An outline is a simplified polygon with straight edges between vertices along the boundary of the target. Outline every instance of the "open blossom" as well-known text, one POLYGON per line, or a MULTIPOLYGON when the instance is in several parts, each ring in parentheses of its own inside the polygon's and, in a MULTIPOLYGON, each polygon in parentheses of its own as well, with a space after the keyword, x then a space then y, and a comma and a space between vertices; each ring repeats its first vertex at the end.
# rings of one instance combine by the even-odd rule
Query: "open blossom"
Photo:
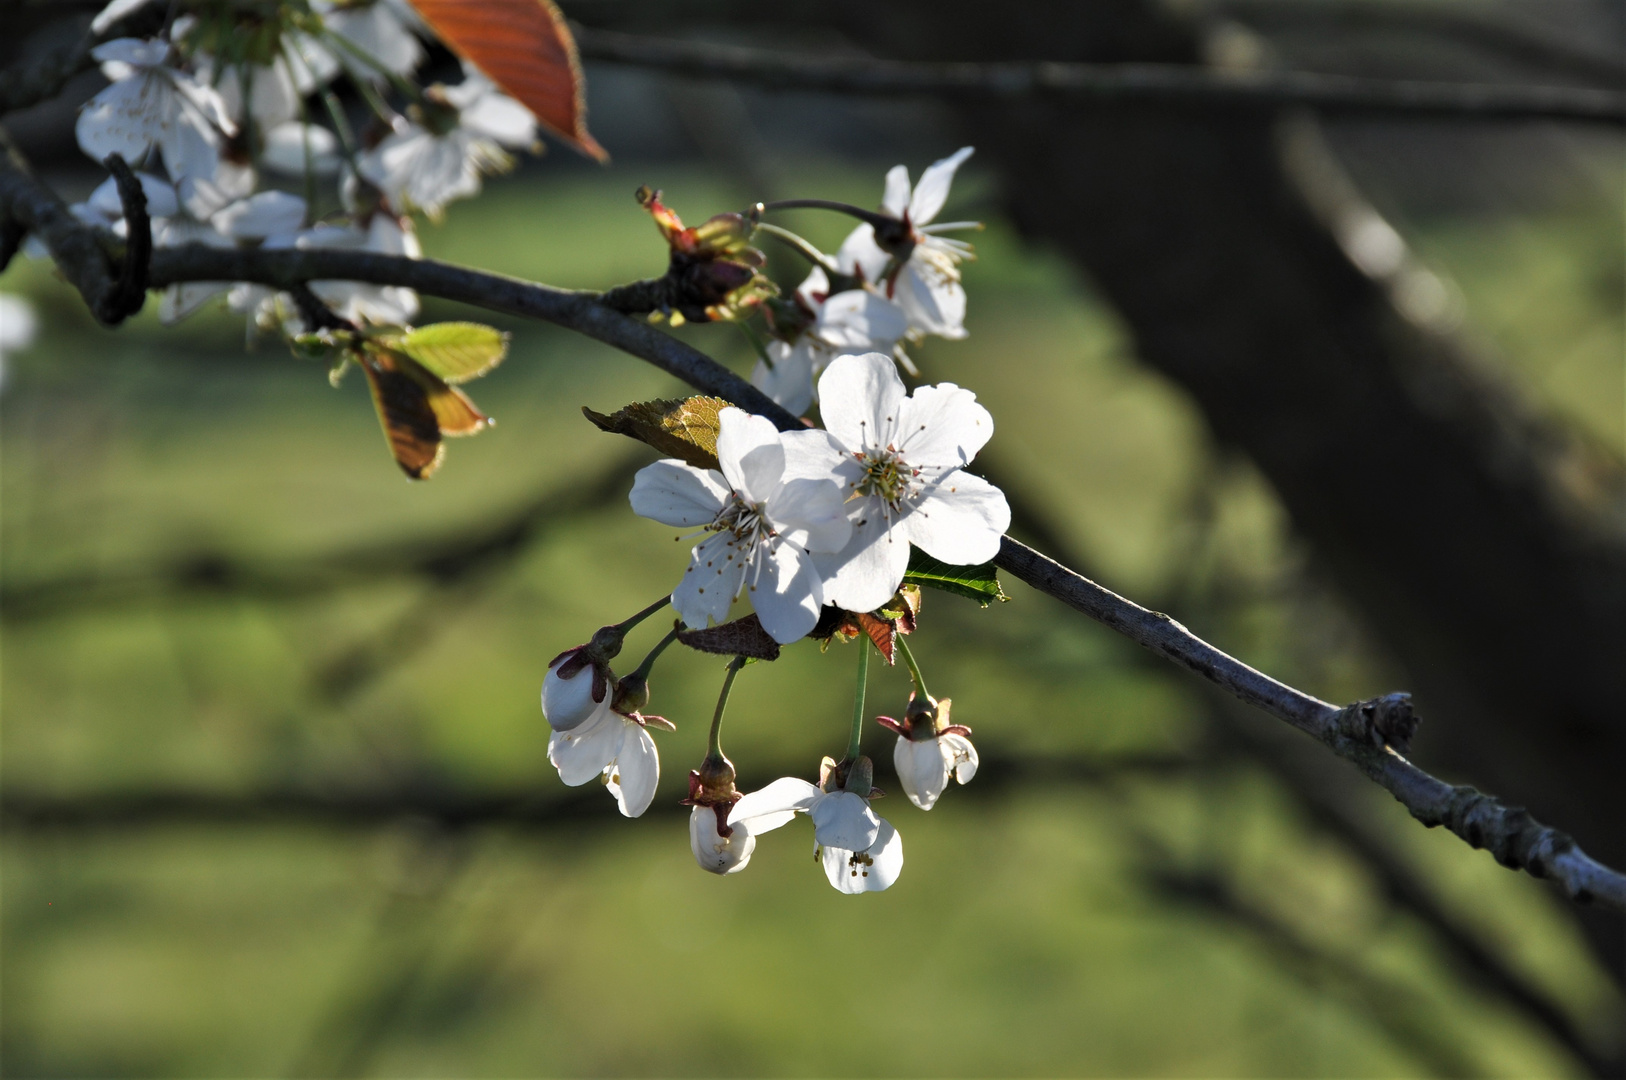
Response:
POLYGON ((926 168, 912 192, 906 166, 896 165, 886 176, 882 210, 899 220, 898 236, 878 235, 874 226, 865 222, 847 237, 837 256, 842 271, 881 285, 887 296, 895 300, 908 316, 912 331, 952 338, 966 337, 963 325, 966 304, 958 264, 972 253, 970 244, 938 235, 945 231, 978 227, 972 222, 932 223, 947 199, 956 170, 974 151, 968 146, 926 168))
MULTIPOLYGON (((767 822, 767 828, 776 828, 789 820, 788 814, 806 812, 813 821, 820 858, 830 884, 844 893, 855 894, 885 890, 897 880, 903 864, 902 840, 893 825, 874 814, 867 799, 856 792, 840 789, 829 791, 799 778, 786 777, 739 799, 728 821, 767 822)), ((767 831, 758 823, 754 832, 767 831)), ((750 855, 747 849, 739 865, 750 855)))
POLYGON ((733 802, 713 805, 695 804, 691 812, 690 829, 691 849, 699 865, 708 871, 720 875, 736 873, 747 865, 756 845, 756 837, 786 824, 793 819, 810 785, 796 778, 783 778, 758 791, 740 797, 733 802))
POLYGON ((942 562, 955 565, 977 565, 993 559, 1011 519, 1008 503, 999 488, 964 470, 993 433, 993 420, 971 392, 948 382, 919 388, 909 397, 890 357, 875 353, 834 359, 818 383, 825 429, 785 433, 786 476, 837 476, 852 523, 852 540, 835 555, 815 555, 827 602, 857 613, 872 611, 894 596, 907 569, 911 543, 942 562))
POLYGON ((923 810, 930 810, 946 788, 951 775, 961 786, 973 779, 979 764, 977 752, 970 740, 971 729, 963 725, 949 723, 951 700, 916 699, 912 694, 909 711, 902 723, 886 716, 878 718, 878 722, 899 734, 893 756, 895 769, 909 800, 923 810))
POLYGON ((167 64, 172 50, 167 41, 123 38, 101 44, 91 51, 112 84, 98 93, 84 106, 76 124, 76 140, 87 155, 100 162, 115 152, 135 164, 155 145, 172 179, 178 182, 184 177, 213 175, 219 159, 222 137, 236 131, 223 100, 214 88, 167 64))
POLYGON ((447 202, 479 193, 482 175, 511 169, 513 161, 504 148, 527 149, 537 145, 536 118, 525 106, 498 91, 495 85, 471 65, 464 64, 465 80, 455 86, 432 86, 425 92, 430 102, 422 124, 404 122, 397 131, 359 159, 358 166, 362 176, 386 194, 395 210, 420 209, 433 218, 439 216, 447 202))
POLYGON ((779 404, 799 416, 814 402, 815 380, 834 357, 869 352, 891 352, 908 330, 908 318, 898 305, 867 289, 851 289, 831 295, 828 274, 816 266, 795 293, 796 304, 813 317, 794 341, 775 340, 766 346, 770 363, 758 360, 751 382, 779 404))
POLYGON ((555 730, 549 739, 548 756, 567 786, 580 786, 600 777, 615 799, 622 815, 633 819, 644 813, 652 802, 659 780, 659 759, 655 744, 645 725, 660 718, 618 713, 612 706, 613 694, 607 694, 588 718, 569 731, 555 730))
POLYGON ((812 554, 834 552, 846 545, 851 531, 836 482, 826 477, 784 478, 786 454, 779 433, 768 420, 729 406, 721 410, 716 449, 721 471, 697 468, 672 458, 658 462, 639 471, 630 498, 634 512, 669 525, 702 529, 713 534, 694 548, 690 564, 670 599, 681 620, 693 628, 724 620, 733 601, 746 591, 765 631, 783 645, 802 638, 814 627, 827 597, 812 554))

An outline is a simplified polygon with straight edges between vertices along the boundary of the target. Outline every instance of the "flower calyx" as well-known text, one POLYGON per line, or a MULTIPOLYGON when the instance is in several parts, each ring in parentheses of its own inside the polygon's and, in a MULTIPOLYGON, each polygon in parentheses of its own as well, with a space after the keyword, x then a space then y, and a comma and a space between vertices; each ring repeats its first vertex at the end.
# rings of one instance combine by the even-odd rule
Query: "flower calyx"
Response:
POLYGON ((938 699, 912 692, 902 721, 889 717, 878 717, 877 722, 908 740, 918 742, 934 739, 946 733, 969 737, 972 733, 969 726, 951 723, 950 716, 952 703, 950 698, 938 699))
POLYGON ((689 796, 681 801, 683 805, 711 808, 714 812, 714 823, 717 834, 724 838, 732 837, 734 830, 728 821, 731 810, 742 796, 735 786, 736 774, 731 762, 724 755, 707 755, 698 769, 689 771, 689 796))
MULTIPOLYGON (((595 714, 608 700, 612 709, 617 705, 611 693, 614 676, 609 663, 621 650, 626 632, 618 626, 610 625, 601 628, 588 643, 565 650, 550 662, 543 686, 541 698, 544 715, 555 731, 571 731, 595 714)), ((647 684, 643 691, 643 702, 633 708, 633 712, 648 700, 647 684)))
POLYGON ((871 759, 863 754, 854 759, 844 759, 839 762, 827 756, 821 760, 819 788, 830 795, 840 791, 847 791, 866 799, 883 797, 885 792, 873 785, 874 768, 871 759))
POLYGON ((820 639, 825 649, 833 639, 849 641, 862 634, 869 637, 888 665, 895 664, 895 643, 898 635, 914 633, 921 604, 921 591, 918 585, 902 585, 892 598, 872 612, 853 612, 830 606, 822 609, 820 620, 809 636, 820 639))
POLYGON ((612 710, 619 715, 644 727, 652 726, 666 731, 676 731, 676 725, 662 716, 642 714, 641 710, 649 704, 650 692, 647 678, 637 670, 616 681, 611 703, 612 710))
POLYGON ((685 227, 677 214, 661 202, 661 192, 644 186, 635 193, 640 204, 650 213, 670 248, 669 268, 662 282, 666 293, 663 306, 684 320, 704 322, 736 319, 779 292, 776 286, 760 272, 767 262, 763 253, 748 243, 750 227, 740 213, 721 213, 696 226, 685 227))

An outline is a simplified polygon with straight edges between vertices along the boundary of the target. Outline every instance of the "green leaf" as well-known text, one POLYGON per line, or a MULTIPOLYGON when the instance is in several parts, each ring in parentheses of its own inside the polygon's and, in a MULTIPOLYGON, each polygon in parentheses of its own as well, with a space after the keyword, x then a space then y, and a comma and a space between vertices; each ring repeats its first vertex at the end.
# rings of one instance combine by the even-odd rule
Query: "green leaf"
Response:
POLYGON ((912 548, 904 583, 935 588, 962 596, 975 601, 984 607, 997 600, 1003 602, 1010 598, 1002 592, 993 562, 975 566, 955 566, 938 561, 917 548, 912 548))
POLYGON ((446 322, 415 328, 388 344, 398 349, 445 382, 455 384, 479 377, 494 368, 506 355, 510 335, 489 326, 467 322, 446 322))
POLYGON ((698 396, 685 399, 665 399, 631 404, 607 416, 584 407, 583 414, 602 430, 638 439, 664 453, 700 468, 720 469, 716 453, 720 410, 732 404, 719 398, 698 396))

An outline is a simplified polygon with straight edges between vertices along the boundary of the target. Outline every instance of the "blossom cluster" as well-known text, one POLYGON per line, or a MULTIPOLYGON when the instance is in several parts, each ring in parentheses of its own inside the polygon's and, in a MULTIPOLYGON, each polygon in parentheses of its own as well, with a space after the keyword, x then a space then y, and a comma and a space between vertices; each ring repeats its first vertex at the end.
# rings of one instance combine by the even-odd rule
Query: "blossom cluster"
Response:
MULTIPOLYGON (((628 818, 651 806, 660 774, 651 728, 671 728, 664 718, 644 715, 653 661, 674 638, 708 652, 740 652, 729 668, 706 759, 689 777, 690 847, 701 868, 722 875, 745 868, 761 836, 805 814, 813 821, 816 848, 830 884, 847 894, 885 890, 902 871, 902 839, 894 826, 874 812, 874 766, 860 751, 864 679, 872 640, 886 658, 904 657, 915 687, 902 719, 878 718, 897 735, 892 761, 909 801, 929 811, 953 778, 967 783, 979 765, 968 727, 950 722, 951 701, 931 697, 903 636, 913 630, 919 595, 908 582, 913 552, 950 567, 982 567, 996 556, 1011 515, 1003 493, 968 469, 993 434, 993 418, 972 392, 949 382, 908 387, 898 367, 915 374, 899 345, 926 333, 962 337, 965 300, 956 264, 970 249, 928 231, 947 198, 954 171, 971 153, 970 147, 928 168, 912 191, 903 165, 888 174, 882 213, 858 226, 832 260, 780 229, 816 265, 791 300, 760 304, 777 338, 768 344, 754 381, 784 406, 800 414, 817 405, 820 425, 782 431, 768 419, 725 404, 716 410, 714 445, 648 465, 637 474, 629 496, 632 510, 698 540, 669 598, 554 659, 543 682, 542 708, 552 728, 548 756, 567 785, 602 780, 628 818), (827 639, 848 629, 861 651, 858 699, 847 754, 821 764, 817 782, 789 776, 742 795, 718 740, 724 705, 751 646, 745 624, 764 639, 764 659, 811 634, 827 639), (609 667, 630 627, 669 603, 677 618, 673 631, 632 674, 618 680, 609 667), (753 613, 729 624, 731 610, 744 599, 753 613)), ((761 261, 741 259, 738 238, 751 229, 746 217, 725 214, 689 231, 648 190, 639 194, 669 240, 682 275, 733 273, 741 287, 761 261), (705 260, 737 259, 719 270, 705 260)))
MULTIPOLYGON (((414 79, 433 34, 405 0, 313 0, 255 11, 240 5, 184 5, 156 37, 110 39, 91 51, 110 84, 83 106, 76 125, 77 144, 99 164, 117 153, 139 171, 156 244, 363 250, 416 258, 422 253, 410 213, 437 218, 448 202, 478 193, 482 176, 511 167, 510 149, 539 149, 536 117, 465 61, 460 83, 419 85, 414 79), (334 90, 342 81, 368 112, 358 124, 334 90), (333 203, 325 214, 314 201, 319 181, 333 203)), ((164 321, 178 321, 221 294, 255 326, 300 332, 302 315, 287 296, 244 282, 174 284, 165 292, 160 309, 164 321)), ((315 281, 311 291, 340 317, 354 324, 401 325, 417 315, 419 297, 407 287, 315 281)), ((72 211, 86 223, 121 234, 128 228, 115 182, 110 179, 72 211)), ((155 0, 113 0, 92 23, 100 34, 155 0)))

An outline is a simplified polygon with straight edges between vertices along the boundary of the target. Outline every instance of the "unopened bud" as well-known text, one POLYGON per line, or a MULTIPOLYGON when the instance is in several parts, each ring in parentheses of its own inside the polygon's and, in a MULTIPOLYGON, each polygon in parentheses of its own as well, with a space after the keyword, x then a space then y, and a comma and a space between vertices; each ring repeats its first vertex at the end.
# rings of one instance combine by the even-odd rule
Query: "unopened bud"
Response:
POLYGON ((617 682, 613 696, 612 707, 615 711, 624 714, 640 713, 648 705, 650 698, 649 681, 636 671, 623 677, 617 682))
POLYGON ((626 632, 616 625, 607 625, 596 631, 586 648, 590 650, 594 660, 606 662, 620 653, 626 632))
POLYGON ((564 652, 550 664, 541 691, 541 706, 545 717, 554 731, 574 730, 607 705, 609 672, 607 667, 601 668, 591 660, 588 645, 564 652))

